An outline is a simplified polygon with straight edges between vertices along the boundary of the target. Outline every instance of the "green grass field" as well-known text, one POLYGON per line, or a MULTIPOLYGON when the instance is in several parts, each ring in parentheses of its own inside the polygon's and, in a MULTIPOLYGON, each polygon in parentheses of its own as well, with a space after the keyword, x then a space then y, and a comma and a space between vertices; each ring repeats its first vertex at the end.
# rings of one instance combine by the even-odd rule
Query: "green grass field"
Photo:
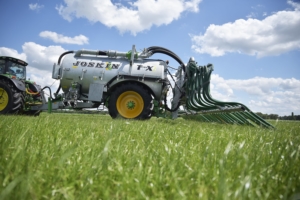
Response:
POLYGON ((179 119, 175 120, 156 118, 147 121, 115 120, 103 115, 73 114, 51 114, 43 113, 38 117, 14 116, 0 116, 0 199, 176 199, 298 199, 294 195, 300 193, 300 122, 271 121, 276 130, 210 123, 202 123, 195 120, 179 119))

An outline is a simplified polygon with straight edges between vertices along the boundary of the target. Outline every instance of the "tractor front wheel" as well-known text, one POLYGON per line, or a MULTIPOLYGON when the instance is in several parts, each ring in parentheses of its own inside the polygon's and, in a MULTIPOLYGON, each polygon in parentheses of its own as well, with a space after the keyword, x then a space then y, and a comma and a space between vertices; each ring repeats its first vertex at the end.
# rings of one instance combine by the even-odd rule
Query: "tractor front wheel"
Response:
POLYGON ((22 99, 22 94, 15 89, 14 85, 8 81, 6 80, 0 79, 0 114, 14 114, 19 112, 22 107, 23 100, 22 99))
POLYGON ((109 113, 112 118, 115 118, 119 116, 119 115, 124 118, 129 119, 149 119, 151 116, 153 106, 152 105, 152 98, 148 91, 141 86, 140 85, 129 83, 131 84, 125 84, 119 87, 114 91, 110 97, 109 104, 109 113))

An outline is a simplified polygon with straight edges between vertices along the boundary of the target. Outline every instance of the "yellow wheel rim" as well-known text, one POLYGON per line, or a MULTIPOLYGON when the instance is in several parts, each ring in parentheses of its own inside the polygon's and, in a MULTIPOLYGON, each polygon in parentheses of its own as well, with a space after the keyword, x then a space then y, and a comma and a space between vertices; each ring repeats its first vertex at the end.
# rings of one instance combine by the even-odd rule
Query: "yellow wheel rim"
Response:
POLYGON ((0 111, 4 110, 7 106, 9 101, 9 98, 7 93, 6 90, 5 90, 2 88, 0 88, 0 111))
POLYGON ((140 115, 143 110, 144 106, 144 102, 142 97, 137 92, 131 91, 127 91, 123 93, 118 97, 116 105, 117 106, 117 110, 122 117, 130 119, 135 118, 140 115))

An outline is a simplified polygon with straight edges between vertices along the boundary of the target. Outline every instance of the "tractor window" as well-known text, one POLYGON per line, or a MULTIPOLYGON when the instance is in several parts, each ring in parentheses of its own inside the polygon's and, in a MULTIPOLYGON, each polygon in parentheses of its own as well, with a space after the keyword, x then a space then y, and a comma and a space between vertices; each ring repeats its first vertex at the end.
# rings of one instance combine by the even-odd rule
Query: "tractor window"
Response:
POLYGON ((26 71, 24 66, 20 65, 17 63, 16 63, 9 61, 8 68, 8 69, 7 73, 11 75, 13 75, 20 79, 26 79, 26 71))
POLYGON ((0 60, 0 74, 4 74, 5 64, 5 60, 0 60))

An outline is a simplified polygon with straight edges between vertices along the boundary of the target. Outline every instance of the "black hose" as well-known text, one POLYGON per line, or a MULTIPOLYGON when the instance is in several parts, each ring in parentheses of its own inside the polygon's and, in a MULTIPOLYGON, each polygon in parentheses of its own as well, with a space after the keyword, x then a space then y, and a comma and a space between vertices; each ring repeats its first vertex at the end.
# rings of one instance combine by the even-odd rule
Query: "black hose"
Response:
POLYGON ((63 52, 65 53, 61 54, 58 60, 58 65, 60 65, 61 60, 63 56, 70 53, 74 53, 74 51, 66 51, 68 52, 63 52))
POLYGON ((98 55, 102 55, 106 56, 108 54, 104 51, 100 51, 99 49, 98 54, 98 55))
MULTIPOLYGON (((165 105, 165 109, 171 112, 173 112, 177 110, 178 110, 178 109, 180 106, 180 100, 177 105, 174 109, 169 108, 167 104, 167 99, 166 94, 164 100, 165 105)), ((181 99, 183 95, 181 95, 180 99, 181 99)))
POLYGON ((60 84, 56 92, 55 93, 55 94, 59 94, 57 93, 59 92, 61 88, 61 84, 60 84))
POLYGON ((177 61, 183 68, 183 69, 185 73, 185 65, 181 59, 180 59, 178 55, 177 55, 173 52, 163 47, 156 46, 152 46, 152 47, 147 48, 147 51, 151 51, 153 54, 158 53, 162 53, 167 55, 171 57, 177 61))
MULTIPOLYGON (((185 67, 186 67, 182 60, 173 52, 163 47, 156 46, 152 46, 152 47, 147 48, 147 51, 151 51, 153 54, 158 53, 162 53, 167 55, 171 57, 177 61, 182 67, 184 72, 185 72, 185 67)), ((171 112, 177 111, 180 106, 180 100, 179 100, 178 104, 174 109, 170 109, 167 104, 167 98, 165 95, 164 101, 165 105, 165 109, 171 112)), ((185 95, 183 95, 182 93, 180 99, 185 95)))
MULTIPOLYGON (((58 60, 58 65, 60 65, 62 57, 66 55, 66 54, 73 53, 75 52, 73 51, 66 51, 68 52, 63 52, 65 53, 61 54, 58 60)), ((61 86, 60 84, 56 92, 54 93, 57 94, 58 94, 61 88, 61 86)), ((52 99, 52 96, 51 97, 52 99)))
POLYGON ((51 88, 47 86, 44 87, 40 90, 43 90, 47 88, 48 90, 49 88, 50 96, 50 97, 53 101, 51 90, 51 88))

